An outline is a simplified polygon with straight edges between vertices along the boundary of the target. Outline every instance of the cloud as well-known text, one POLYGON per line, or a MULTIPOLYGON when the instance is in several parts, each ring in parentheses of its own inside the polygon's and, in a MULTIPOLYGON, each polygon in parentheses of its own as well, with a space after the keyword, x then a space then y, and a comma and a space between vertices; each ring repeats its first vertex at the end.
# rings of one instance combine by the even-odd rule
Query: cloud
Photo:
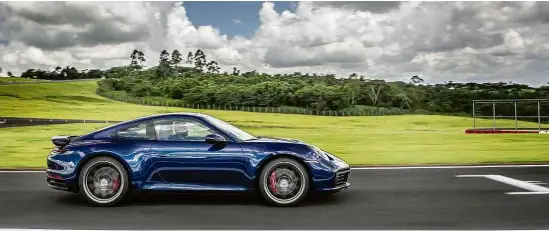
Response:
POLYGON ((322 6, 328 6, 338 8, 345 8, 354 9, 362 11, 366 11, 374 13, 385 13, 393 9, 397 9, 401 2, 399 1, 341 1, 320 1, 318 2, 314 2, 315 5, 322 6))
POLYGON ((241 20, 237 19, 233 19, 233 23, 238 24, 242 23, 241 20))
MULTIPOLYGON (((544 78, 549 58, 549 45, 545 44, 549 37, 549 3, 543 2, 299 2, 293 11, 276 12, 274 3, 264 2, 258 13, 260 25, 251 39, 240 36, 228 37, 212 26, 196 26, 189 19, 183 3, 158 2, 19 2, 1 2, 0 7, 0 67, 18 74, 28 68, 50 68, 56 66, 72 65, 78 68, 103 68, 127 64, 132 49, 142 49, 147 56, 147 66, 156 65, 161 50, 179 49, 183 54, 198 49, 204 50, 209 59, 215 60, 228 71, 234 66, 244 71, 256 70, 271 73, 309 72, 330 73, 345 77, 354 72, 368 76, 390 80, 406 80, 417 73, 429 82, 456 81, 491 81, 510 80, 535 84, 547 82, 544 78)), ((237 18, 232 23, 242 23, 237 18)))

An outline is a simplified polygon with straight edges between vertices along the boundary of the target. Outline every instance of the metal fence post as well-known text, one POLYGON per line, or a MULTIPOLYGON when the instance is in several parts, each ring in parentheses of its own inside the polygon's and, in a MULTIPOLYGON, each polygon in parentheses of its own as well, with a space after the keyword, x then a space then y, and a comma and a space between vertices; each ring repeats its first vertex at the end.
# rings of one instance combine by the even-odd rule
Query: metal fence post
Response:
POLYGON ((517 101, 515 101, 514 104, 514 109, 515 125, 515 129, 517 132, 518 128, 518 122, 517 107, 517 101))
POLYGON ((475 113, 475 106, 476 102, 474 100, 473 103, 473 110, 472 114, 473 118, 473 130, 477 128, 476 127, 475 120, 476 120, 475 113))
POLYGON ((541 118, 540 105, 540 101, 537 102, 538 119, 538 131, 541 131, 541 118))
POLYGON ((495 102, 491 103, 493 104, 493 130, 495 131, 496 130, 495 125, 496 118, 495 115, 496 117, 495 112, 495 102))

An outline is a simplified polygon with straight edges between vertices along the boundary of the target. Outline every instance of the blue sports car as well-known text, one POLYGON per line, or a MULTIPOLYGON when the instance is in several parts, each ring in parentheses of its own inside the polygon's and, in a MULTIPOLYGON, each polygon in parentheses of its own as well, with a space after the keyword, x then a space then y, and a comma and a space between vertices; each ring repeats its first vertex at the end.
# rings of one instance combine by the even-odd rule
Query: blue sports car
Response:
POLYGON ((80 136, 52 136, 52 143, 57 147, 47 156, 47 181, 50 188, 79 193, 93 206, 111 206, 123 201, 128 193, 143 191, 215 191, 258 192, 267 203, 276 206, 290 206, 299 204, 310 194, 325 192, 337 192, 347 189, 350 184, 348 180, 350 169, 349 165, 335 156, 314 146, 297 140, 277 138, 257 137, 212 116, 198 113, 173 113, 143 117, 111 126, 80 136))

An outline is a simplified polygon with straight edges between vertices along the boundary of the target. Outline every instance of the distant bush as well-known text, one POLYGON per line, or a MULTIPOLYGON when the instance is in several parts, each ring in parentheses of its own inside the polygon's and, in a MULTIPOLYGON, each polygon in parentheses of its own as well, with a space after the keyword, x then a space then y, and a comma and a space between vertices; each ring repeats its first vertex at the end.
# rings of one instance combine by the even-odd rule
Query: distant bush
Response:
POLYGON ((252 112, 271 113, 294 114, 316 115, 325 116, 373 116, 396 115, 411 113, 413 112, 396 108, 356 107, 358 108, 346 108, 342 110, 333 111, 329 110, 313 110, 304 108, 284 106, 278 107, 245 106, 225 104, 201 104, 189 103, 183 100, 177 99, 170 99, 162 97, 147 96, 145 97, 135 97, 123 91, 110 91, 101 87, 97 89, 97 94, 104 97, 118 101, 130 103, 154 106, 167 106, 198 109, 223 110, 245 111, 252 112))

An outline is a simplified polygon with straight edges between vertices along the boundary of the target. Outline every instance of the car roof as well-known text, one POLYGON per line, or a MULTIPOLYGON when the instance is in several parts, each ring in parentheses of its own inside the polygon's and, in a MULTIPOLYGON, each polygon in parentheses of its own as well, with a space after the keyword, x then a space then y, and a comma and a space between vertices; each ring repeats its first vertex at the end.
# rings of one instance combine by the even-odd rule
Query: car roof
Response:
POLYGON ((176 112, 174 113, 167 113, 151 115, 146 116, 137 118, 136 119, 128 120, 129 121, 145 120, 149 119, 158 118, 176 115, 189 116, 201 117, 205 117, 209 116, 209 115, 202 113, 183 112, 176 112))
POLYGON ((115 130, 130 124, 147 120, 173 116, 186 116, 200 118, 204 118, 210 116, 210 115, 202 113, 182 112, 177 112, 173 113, 167 113, 151 115, 141 117, 124 121, 104 128, 94 131, 85 135, 81 136, 81 138, 88 137, 92 137, 98 135, 107 133, 113 130, 115 130))

